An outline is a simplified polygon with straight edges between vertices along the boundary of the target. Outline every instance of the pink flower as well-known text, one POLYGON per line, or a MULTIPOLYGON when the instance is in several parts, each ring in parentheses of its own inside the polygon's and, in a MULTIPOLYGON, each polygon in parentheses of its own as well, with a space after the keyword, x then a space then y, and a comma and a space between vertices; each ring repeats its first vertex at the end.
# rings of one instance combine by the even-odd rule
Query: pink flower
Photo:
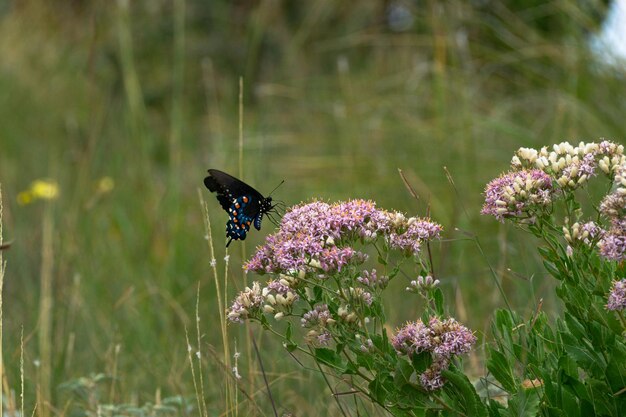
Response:
POLYGON ((457 322, 454 318, 449 318, 443 321, 433 315, 426 326, 422 321, 410 322, 401 328, 392 339, 392 344, 398 353, 410 356, 424 352, 430 352, 432 357, 432 365, 419 376, 420 382, 426 390, 431 391, 441 388, 445 382, 441 375, 441 371, 447 369, 453 356, 468 353, 477 340, 471 331, 457 322))
POLYGON ((623 279, 619 281, 614 281, 608 298, 607 309, 615 311, 616 310, 624 310, 626 307, 626 279, 623 279))
POLYGON ((341 270, 348 265, 360 264, 366 260, 366 255, 354 249, 354 244, 358 241, 371 241, 381 237, 387 240, 391 247, 416 254, 419 252, 421 244, 427 240, 438 238, 442 229, 441 226, 426 219, 407 218, 403 215, 378 209, 373 201, 359 200, 352 200, 331 204, 316 201, 292 207, 283 218, 278 232, 267 237, 265 244, 260 247, 244 267, 248 271, 260 273, 283 273, 292 274, 300 271, 316 273, 321 271, 327 274, 341 270))
POLYGON ((506 173, 491 181, 486 187, 484 192, 485 196, 485 203, 480 214, 487 214, 492 215, 501 221, 509 217, 517 217, 534 208, 539 208, 548 205, 552 202, 553 189, 551 179, 549 175, 538 169, 524 170, 506 173))

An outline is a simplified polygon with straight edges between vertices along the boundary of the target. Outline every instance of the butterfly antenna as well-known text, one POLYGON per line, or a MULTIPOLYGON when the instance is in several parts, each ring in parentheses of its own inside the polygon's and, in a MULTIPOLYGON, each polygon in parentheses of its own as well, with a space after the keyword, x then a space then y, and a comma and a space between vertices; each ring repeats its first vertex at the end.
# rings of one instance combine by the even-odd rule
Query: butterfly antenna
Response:
POLYGON ((285 181, 286 180, 282 180, 269 194, 268 196, 271 196, 273 192, 281 186, 285 181))
POLYGON ((281 200, 275 200, 275 204, 272 207, 272 208, 277 210, 274 210, 280 214, 281 214, 280 212, 284 213, 286 210, 286 204, 281 200))
POLYGON ((233 239, 231 238, 230 238, 226 245, 226 248, 228 248, 231 243, 233 239))

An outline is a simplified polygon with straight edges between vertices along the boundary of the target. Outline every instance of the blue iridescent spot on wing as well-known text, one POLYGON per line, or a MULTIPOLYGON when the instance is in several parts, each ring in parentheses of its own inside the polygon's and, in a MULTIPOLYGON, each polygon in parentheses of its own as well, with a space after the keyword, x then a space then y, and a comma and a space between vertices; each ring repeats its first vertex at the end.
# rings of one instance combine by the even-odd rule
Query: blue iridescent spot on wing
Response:
POLYGON ((249 200, 246 196, 244 196, 233 200, 231 207, 229 209, 229 218, 226 231, 228 237, 234 240, 245 240, 248 231, 249 231, 252 220, 252 218, 244 214, 244 210, 249 200))
POLYGON ((258 230, 260 230, 261 229, 261 225, 263 213, 261 212, 255 217, 254 222, 254 227, 258 230))

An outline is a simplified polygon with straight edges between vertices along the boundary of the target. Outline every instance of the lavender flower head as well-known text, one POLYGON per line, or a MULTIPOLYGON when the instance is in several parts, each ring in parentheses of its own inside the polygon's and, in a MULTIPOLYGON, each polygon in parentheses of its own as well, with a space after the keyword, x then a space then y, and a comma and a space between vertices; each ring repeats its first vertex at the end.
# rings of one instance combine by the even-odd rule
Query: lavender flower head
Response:
POLYGON ((600 205, 600 211, 605 217, 609 219, 611 226, 608 231, 602 237, 598 243, 601 256, 609 260, 620 262, 626 260, 626 161, 614 169, 614 181, 615 191, 604 198, 600 205))
POLYGON ((432 316, 427 325, 420 321, 408 323, 400 329, 392 339, 392 344, 398 353, 410 356, 424 352, 430 352, 433 361, 430 367, 420 375, 420 382, 425 389, 431 391, 442 387, 444 382, 440 371, 447 369, 451 359, 455 356, 468 353, 476 342, 476 338, 472 332, 452 318, 443 320, 432 316))
POLYGON ((439 238, 442 228, 440 225, 429 221, 430 220, 415 218, 408 218, 406 222, 407 227, 396 231, 392 231, 387 238, 387 240, 391 247, 403 251, 407 253, 416 255, 420 252, 421 244, 425 241, 439 238))
POLYGON ((431 330, 421 321, 417 321, 415 322, 409 322, 397 331, 396 335, 392 339, 392 344, 395 350, 400 354, 411 355, 415 353, 420 353, 423 351, 430 350, 432 341, 431 340, 431 330))
POLYGON ((379 276, 376 269, 372 269, 370 273, 368 270, 362 271, 361 276, 357 277, 357 282, 361 283, 364 286, 373 289, 385 289, 389 281, 389 277, 383 275, 379 276))
POLYGON ((480 214, 487 214, 492 215, 502 222, 506 218, 519 216, 531 209, 545 206, 551 203, 553 191, 551 179, 549 175, 538 169, 509 172, 491 181, 486 187, 485 192, 485 203, 480 214))
POLYGON ((455 355, 461 355, 469 352, 476 341, 476 338, 470 330, 460 324, 453 318, 449 318, 443 321, 436 317, 432 317, 429 323, 429 327, 433 330, 433 339, 432 350, 436 355, 449 358, 455 355))
POLYGON ((293 274, 300 271, 316 273, 331 273, 341 270, 347 266, 361 264, 366 259, 366 255, 354 249, 351 244, 359 240, 370 241, 382 236, 388 241, 391 247, 417 253, 421 244, 426 240, 438 238, 442 227, 425 219, 409 218, 377 208, 374 202, 362 200, 351 200, 332 204, 317 201, 292 207, 283 218, 278 232, 267 237, 265 242, 245 265, 245 270, 260 273, 274 273, 293 274))
POLYGON ((322 304, 320 305, 316 305, 314 309, 304 314, 301 320, 302 327, 309 328, 317 327, 324 328, 328 325, 336 322, 332 317, 332 316, 326 304, 322 304))
POLYGON ((621 231, 616 231, 612 230, 608 233, 606 233, 598 243, 598 246, 600 251, 600 255, 610 261, 615 261, 620 262, 626 260, 626 235, 621 231))
POLYGON ((301 326, 310 329, 305 337, 306 341, 311 344, 325 346, 329 344, 332 339, 332 336, 328 329, 329 326, 335 323, 331 313, 326 304, 318 304, 311 310, 304 314, 301 320, 301 326))
POLYGON ((416 280, 411 280, 409 286, 405 290, 409 292, 420 293, 426 293, 439 285, 440 281, 437 279, 433 279, 433 277, 429 275, 425 277, 419 275, 416 280))
POLYGON ((430 391, 434 391, 443 387, 445 380, 442 376, 441 372, 449 368, 449 360, 444 357, 439 357, 434 360, 430 367, 423 372, 419 377, 420 383, 425 390, 430 391))
POLYGON ((621 192, 615 192, 605 196, 602 201, 600 205, 600 212, 606 217, 610 219, 618 218, 622 217, 626 217, 626 193, 622 194, 621 192))
POLYGON ((608 298, 607 309, 613 311, 626 309, 626 279, 623 279, 619 281, 614 281, 608 298))

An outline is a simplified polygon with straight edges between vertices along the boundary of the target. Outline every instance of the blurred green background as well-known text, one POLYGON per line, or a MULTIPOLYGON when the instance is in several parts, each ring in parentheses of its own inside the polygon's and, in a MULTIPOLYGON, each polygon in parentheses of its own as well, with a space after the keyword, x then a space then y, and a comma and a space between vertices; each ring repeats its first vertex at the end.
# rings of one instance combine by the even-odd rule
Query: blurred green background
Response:
MULTIPOLYGON (((143 403, 177 395, 194 398, 183 325, 194 331, 196 290, 199 282, 202 342, 221 347, 217 307, 198 189, 209 205, 219 269, 223 275, 225 213, 201 183, 207 168, 218 168, 239 176, 266 194, 285 178, 275 197, 290 205, 316 198, 332 201, 353 198, 374 199, 380 207, 431 216, 445 227, 445 240, 434 248, 435 270, 449 299, 451 313, 483 335, 494 309, 504 305, 489 271, 493 266, 514 307, 528 313, 544 298, 544 310, 558 311, 551 281, 546 279, 532 242, 515 229, 479 215, 485 183, 505 170, 516 148, 604 137, 623 143, 626 135, 625 67, 605 65, 588 46, 607 14, 608 2, 589 0, 436 1, 432 0, 299 1, 151 0, 86 1, 0 0, 0 176, 4 206, 4 238, 15 242, 3 258, 8 262, 4 285, 4 403, 20 403, 20 332, 23 325, 27 415, 39 397, 38 415, 79 415, 101 403, 143 403), (18 203, 18 195, 39 178, 58 182, 57 198, 18 203), (243 80, 243 165, 239 164, 239 79, 243 80), (421 198, 417 202, 411 197, 398 174, 399 167, 421 198), (113 378, 100 383, 80 378, 99 374, 113 378), (479 237, 485 256, 470 239, 471 234, 479 237)), ((256 331, 280 408, 298 415, 323 415, 331 406, 322 380, 287 357, 277 341, 264 338, 256 331)), ((243 283, 242 262, 274 227, 267 220, 261 232, 253 231, 244 245, 232 244, 229 273, 229 299, 243 283)), ((223 374, 216 358, 205 357, 205 392, 212 416, 224 411, 223 374)), ((418 307, 401 291, 406 282, 399 282, 387 301, 392 326, 416 318, 418 307)), ((255 383, 246 379, 262 411, 271 412, 257 374, 255 383)), ((246 331, 231 325, 231 348, 246 346, 246 331)), ((258 372, 258 362, 240 358, 240 372, 258 372)), ((471 361, 474 375, 483 373, 479 354, 471 361)))

